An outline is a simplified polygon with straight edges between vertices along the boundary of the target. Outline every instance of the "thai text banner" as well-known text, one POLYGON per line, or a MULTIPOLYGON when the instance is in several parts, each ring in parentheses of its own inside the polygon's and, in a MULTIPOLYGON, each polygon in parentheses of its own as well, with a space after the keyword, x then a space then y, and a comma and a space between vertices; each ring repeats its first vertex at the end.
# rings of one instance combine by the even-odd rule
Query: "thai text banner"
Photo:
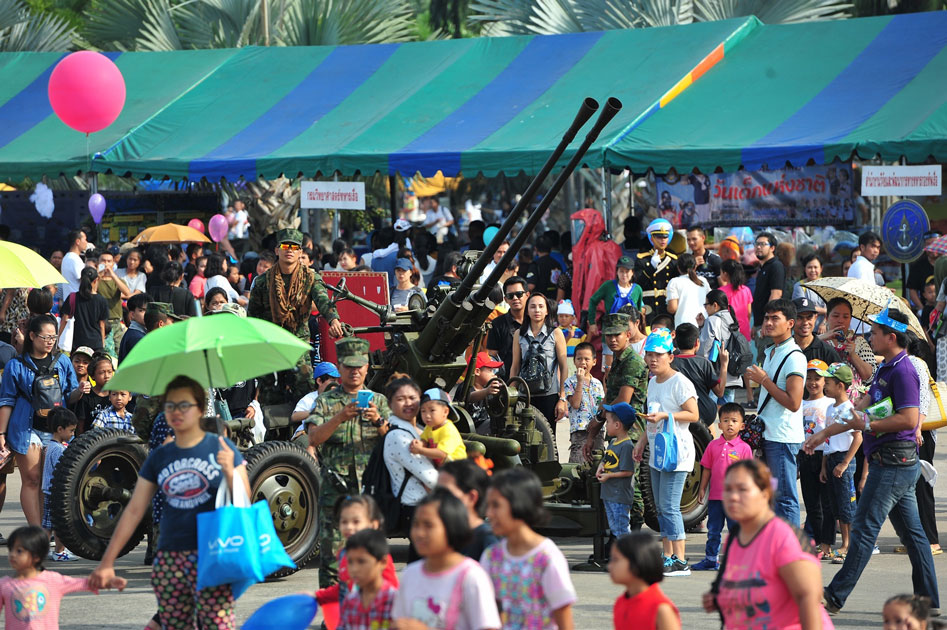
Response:
POLYGON ((301 186, 301 208, 341 209, 350 210, 366 210, 365 186, 363 182, 336 182, 302 181, 301 186))
POLYGON ((761 171, 741 171, 730 173, 667 175, 657 177, 657 188, 659 213, 676 227, 683 228, 694 225, 709 226, 735 226, 850 225, 854 224, 855 210, 852 187, 852 170, 850 164, 836 163, 802 168, 761 171))
POLYGON ((942 172, 942 166, 937 165, 903 166, 863 166, 862 171, 862 194, 868 196, 941 196, 943 187, 942 172))

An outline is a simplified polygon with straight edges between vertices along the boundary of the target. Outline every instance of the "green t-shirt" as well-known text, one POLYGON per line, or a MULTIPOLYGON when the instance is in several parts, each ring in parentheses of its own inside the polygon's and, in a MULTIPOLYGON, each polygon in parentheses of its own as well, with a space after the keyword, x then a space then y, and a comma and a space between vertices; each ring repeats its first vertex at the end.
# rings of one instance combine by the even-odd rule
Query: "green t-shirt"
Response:
POLYGON ((100 280, 99 281, 97 293, 105 299, 108 305, 108 319, 121 319, 123 315, 121 293, 116 283, 112 280, 100 280))

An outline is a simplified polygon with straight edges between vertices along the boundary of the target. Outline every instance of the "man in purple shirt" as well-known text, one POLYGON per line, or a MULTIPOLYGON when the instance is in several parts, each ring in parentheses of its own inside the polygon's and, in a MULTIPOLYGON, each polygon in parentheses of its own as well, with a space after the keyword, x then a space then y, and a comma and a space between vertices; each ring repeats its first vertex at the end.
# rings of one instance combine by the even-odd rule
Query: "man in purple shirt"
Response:
POLYGON ((842 567, 824 591, 825 609, 834 614, 841 609, 870 559, 875 541, 882 525, 888 516, 906 546, 912 566, 913 593, 931 597, 933 608, 939 612, 939 591, 930 546, 919 519, 915 490, 920 471, 915 432, 919 417, 919 378, 905 351, 907 344, 907 317, 900 313, 886 310, 868 318, 872 322, 870 343, 875 353, 884 357, 884 363, 879 367, 867 396, 860 399, 848 423, 836 423, 808 439, 804 448, 809 453, 829 436, 851 429, 864 431, 863 449, 869 466, 869 473, 852 523, 849 549, 842 567), (881 417, 865 413, 864 409, 890 398, 892 414, 881 417))

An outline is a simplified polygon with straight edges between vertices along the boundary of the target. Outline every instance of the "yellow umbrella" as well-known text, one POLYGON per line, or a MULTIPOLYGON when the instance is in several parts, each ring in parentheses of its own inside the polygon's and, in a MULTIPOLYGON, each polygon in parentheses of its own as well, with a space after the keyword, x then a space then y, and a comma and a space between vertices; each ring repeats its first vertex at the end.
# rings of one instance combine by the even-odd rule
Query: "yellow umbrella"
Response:
POLYGON ((11 288, 36 288, 54 284, 61 284, 67 282, 63 276, 46 260, 29 248, 7 241, 0 241, 0 289, 11 288))
POLYGON ((171 223, 147 228, 135 237, 132 242, 137 245, 146 244, 187 243, 210 243, 211 239, 197 230, 188 226, 171 223))

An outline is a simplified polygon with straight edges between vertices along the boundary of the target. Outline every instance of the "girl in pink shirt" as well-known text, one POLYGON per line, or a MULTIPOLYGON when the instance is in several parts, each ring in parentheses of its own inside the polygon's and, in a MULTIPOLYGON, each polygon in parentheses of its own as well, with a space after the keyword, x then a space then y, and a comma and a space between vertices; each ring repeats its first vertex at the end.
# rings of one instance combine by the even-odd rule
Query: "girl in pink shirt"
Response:
POLYGON ((720 288, 726 295, 730 306, 733 311, 741 333, 749 340, 751 340, 751 330, 749 321, 753 297, 751 292, 745 283, 745 275, 741 262, 734 260, 726 260, 722 264, 719 276, 720 288))
POLYGON ((796 530, 784 521, 776 517, 771 507, 773 495, 770 470, 758 460, 741 460, 730 465, 725 477, 723 501, 727 515, 737 522, 739 528, 731 532, 725 548, 725 559, 710 592, 703 594, 703 607, 708 612, 719 611, 725 629, 756 630, 779 628, 784 630, 819 629, 826 630, 834 627, 822 605, 821 571, 815 555, 803 547, 796 530))
MULTIPOLYGON (((6 541, 9 552, 8 560, 16 576, 0 578, 0 608, 4 609, 5 626, 6 630, 58 630, 60 601, 68 593, 91 590, 87 578, 69 577, 43 568, 42 563, 49 551, 49 537, 45 530, 38 526, 28 526, 15 529, 6 541)), ((115 577, 107 586, 124 590, 126 579, 115 577)))

